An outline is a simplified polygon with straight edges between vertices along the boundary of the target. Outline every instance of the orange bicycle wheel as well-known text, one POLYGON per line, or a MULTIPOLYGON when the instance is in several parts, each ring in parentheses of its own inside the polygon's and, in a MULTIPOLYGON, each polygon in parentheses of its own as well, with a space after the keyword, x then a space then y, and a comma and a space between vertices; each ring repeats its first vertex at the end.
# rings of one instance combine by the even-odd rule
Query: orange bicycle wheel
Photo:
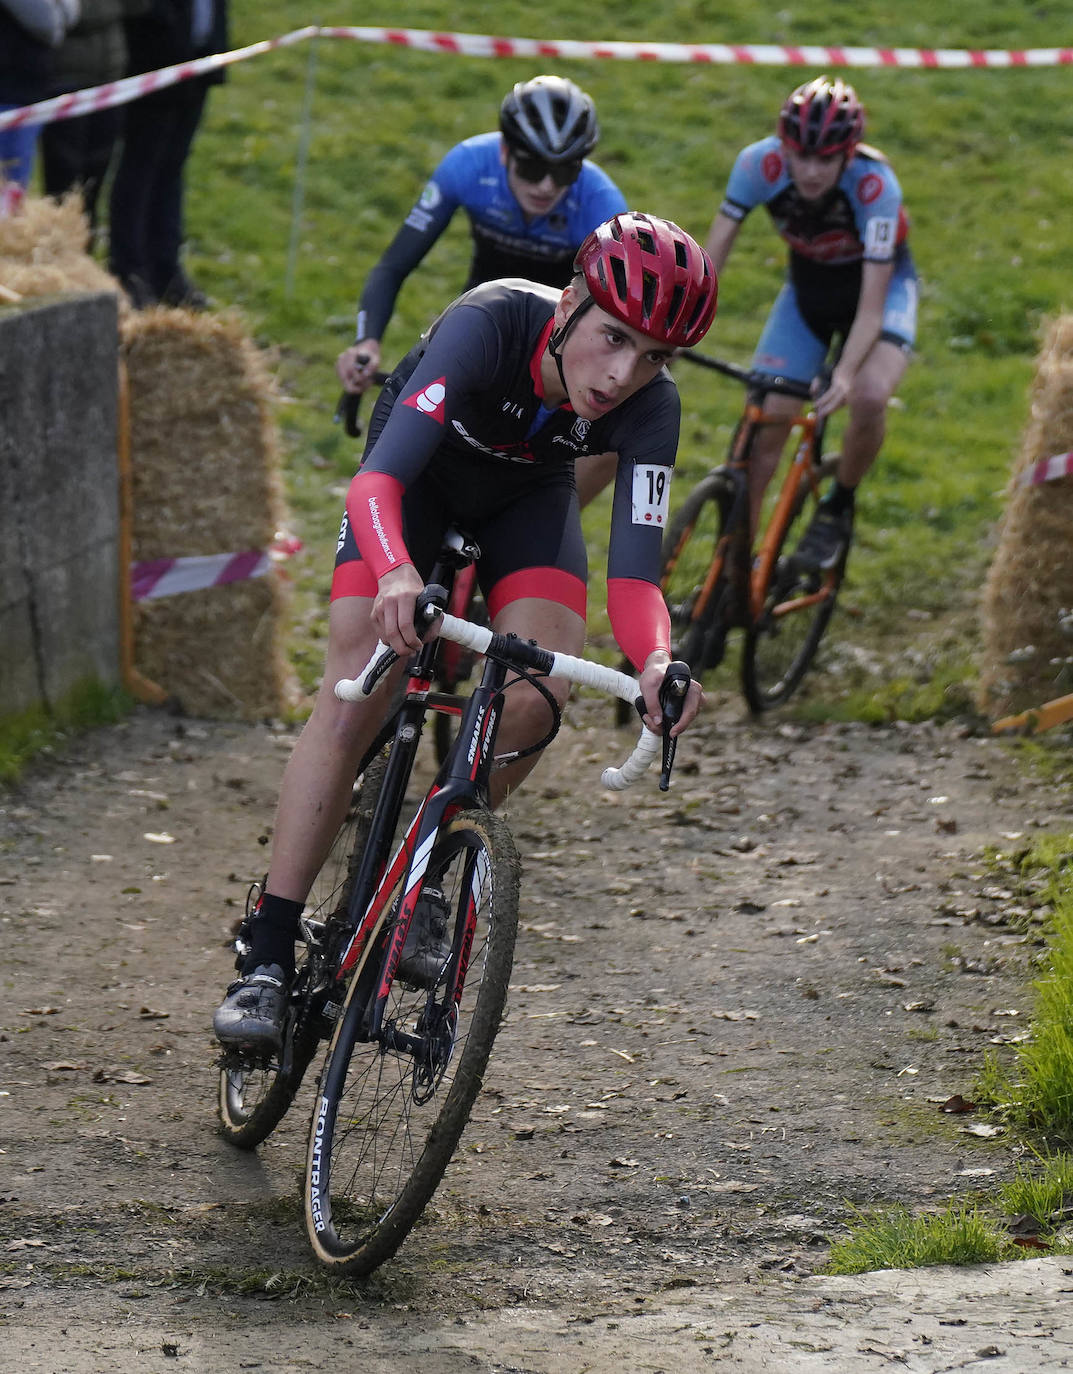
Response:
POLYGON ((759 605, 746 632, 741 665, 742 689, 752 713, 759 714, 785 703, 800 684, 814 658, 834 611, 847 562, 848 547, 834 566, 823 570, 804 567, 795 557, 794 550, 814 514, 818 503, 818 487, 801 479, 805 494, 791 503, 781 530, 777 533, 768 559, 763 564, 768 570, 759 605))
POLYGON ((724 556, 728 519, 734 498, 734 484, 729 472, 717 470, 709 474, 694 487, 671 521, 664 536, 660 585, 670 613, 672 655, 685 662, 696 675, 716 667, 722 661, 730 618, 731 589, 728 576, 728 559, 724 556))

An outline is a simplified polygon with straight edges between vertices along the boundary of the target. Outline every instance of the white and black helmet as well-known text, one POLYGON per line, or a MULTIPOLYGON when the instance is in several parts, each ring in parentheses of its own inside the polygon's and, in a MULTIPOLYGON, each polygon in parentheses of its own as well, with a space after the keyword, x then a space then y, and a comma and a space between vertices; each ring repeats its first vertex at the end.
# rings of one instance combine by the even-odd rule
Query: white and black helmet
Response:
POLYGON ((566 162, 584 158, 595 146, 600 133, 593 100, 570 80, 552 75, 542 75, 525 82, 518 82, 503 100, 500 112, 500 128, 510 150, 552 163, 566 162))

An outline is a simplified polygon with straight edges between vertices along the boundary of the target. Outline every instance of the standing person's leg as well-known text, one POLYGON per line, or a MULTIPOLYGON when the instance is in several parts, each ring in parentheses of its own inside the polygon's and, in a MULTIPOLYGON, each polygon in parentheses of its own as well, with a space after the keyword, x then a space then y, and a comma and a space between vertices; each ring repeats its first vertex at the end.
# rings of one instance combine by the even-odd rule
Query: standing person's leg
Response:
POLYGON ((58 199, 68 192, 81 186, 84 175, 85 153, 88 140, 88 120, 92 117, 87 115, 48 124, 42 129, 40 146, 43 185, 46 196, 58 199))
POLYGON ((109 269, 121 282, 137 309, 155 303, 159 298, 151 283, 150 244, 154 201, 158 193, 158 175, 161 151, 169 142, 172 117, 171 89, 144 96, 125 107, 121 147, 111 190, 109 212, 109 269))
POLYGON ((156 193, 149 210, 146 241, 150 283, 156 295, 165 304, 203 309, 209 302, 186 276, 181 263, 181 251, 185 235, 184 201, 185 197, 185 167, 204 109, 208 88, 202 79, 178 84, 169 92, 172 96, 167 138, 158 149, 158 163, 156 171, 156 193))

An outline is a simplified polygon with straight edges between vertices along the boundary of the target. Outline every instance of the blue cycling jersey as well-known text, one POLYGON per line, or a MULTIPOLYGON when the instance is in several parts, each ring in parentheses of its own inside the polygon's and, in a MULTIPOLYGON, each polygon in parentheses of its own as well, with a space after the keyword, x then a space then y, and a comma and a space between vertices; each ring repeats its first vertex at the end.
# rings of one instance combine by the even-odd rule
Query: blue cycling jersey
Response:
POLYGON ((751 209, 762 203, 768 210, 777 230, 795 255, 817 265, 833 266, 862 261, 886 262, 894 258, 909 232, 899 182, 881 154, 862 145, 846 163, 833 190, 817 202, 805 201, 791 179, 785 154, 779 137, 771 136, 742 149, 731 172, 721 212, 733 220, 742 221, 751 209))
POLYGON ((467 287, 502 278, 515 276, 562 288, 568 283, 576 250, 594 227, 627 209, 625 199, 613 181, 595 163, 585 160, 580 174, 546 215, 528 220, 509 187, 506 168, 500 158, 501 136, 495 132, 474 136, 455 146, 438 165, 393 241, 366 281, 359 306, 357 338, 381 338, 390 318, 400 286, 447 227, 456 210, 463 208, 469 218, 473 242, 473 255, 467 287))

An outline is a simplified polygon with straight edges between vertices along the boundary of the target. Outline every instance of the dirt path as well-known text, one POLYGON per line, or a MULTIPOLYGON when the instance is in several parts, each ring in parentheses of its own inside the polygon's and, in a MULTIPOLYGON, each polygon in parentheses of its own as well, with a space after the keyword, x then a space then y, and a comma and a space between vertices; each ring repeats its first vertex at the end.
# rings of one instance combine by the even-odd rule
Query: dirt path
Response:
POLYGON ((306 1250, 298 1191, 309 1093, 258 1155, 240 1155, 215 1136, 211 1010, 230 971, 226 939, 265 853, 260 846, 291 735, 269 729, 185 722, 149 712, 79 742, 0 802, 0 912, 5 950, 0 1007, 0 1351, 12 1370, 64 1372, 321 1368, 334 1356, 364 1370, 827 1370, 1066 1369, 1073 1358, 1072 1263, 1050 1258, 981 1271, 933 1271, 838 1280, 814 1276, 854 1203, 936 1204, 1002 1177, 1015 1164, 1008 1142, 966 1134, 971 1119, 937 1111, 952 1093, 970 1094, 984 1051, 1023 1032, 1032 946, 1000 921, 1004 898, 975 856, 1037 827, 1073 827, 1073 796, 1020 775, 1001 745, 944 728, 751 726, 728 704, 691 736, 673 793, 603 794, 597 782, 610 743, 602 706, 585 702, 510 817, 524 860, 522 927, 508 1021, 498 1041, 486 1090, 428 1217, 393 1263, 362 1285, 325 1281, 306 1250))

